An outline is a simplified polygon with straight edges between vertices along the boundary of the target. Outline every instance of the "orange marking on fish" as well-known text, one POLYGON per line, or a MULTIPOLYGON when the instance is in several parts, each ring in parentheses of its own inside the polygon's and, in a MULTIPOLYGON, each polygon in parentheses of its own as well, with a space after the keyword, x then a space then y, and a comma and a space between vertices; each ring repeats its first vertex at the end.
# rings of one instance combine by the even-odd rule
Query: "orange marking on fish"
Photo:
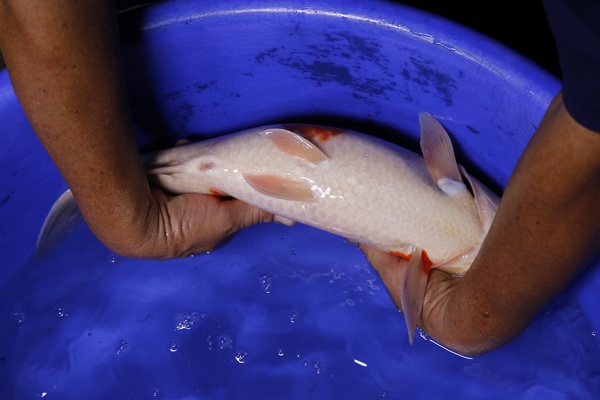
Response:
POLYGON ((390 251, 389 254, 403 259, 408 261, 412 258, 412 254, 408 254, 396 251, 390 251))
POLYGON ((424 250, 422 250, 422 256, 423 272, 424 270, 425 274, 429 274, 430 271, 433 265, 433 263, 430 259, 426 251, 424 250))
POLYGON ((335 136, 345 133, 345 131, 340 129, 321 127, 316 126, 296 125, 289 125, 284 128, 293 131, 314 142, 323 143, 335 136))
MULTIPOLYGON (((422 249, 422 257, 423 271, 428 275, 433 265, 433 263, 430 259, 426 251, 422 249)), ((401 258, 409 262, 412 258, 412 254, 408 254, 397 251, 389 251, 388 253, 391 255, 401 258)))
POLYGON ((209 190, 210 194, 221 197, 232 197, 227 194, 217 190, 213 188, 210 188, 209 190))

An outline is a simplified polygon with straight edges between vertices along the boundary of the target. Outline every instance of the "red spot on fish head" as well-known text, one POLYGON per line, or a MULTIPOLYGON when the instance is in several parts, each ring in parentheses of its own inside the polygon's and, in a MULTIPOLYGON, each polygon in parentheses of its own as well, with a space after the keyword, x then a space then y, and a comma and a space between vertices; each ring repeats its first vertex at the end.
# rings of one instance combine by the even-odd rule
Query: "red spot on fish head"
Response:
POLYGON ((299 134, 307 139, 317 143, 323 143, 335 136, 345 133, 344 130, 335 128, 310 125, 287 125, 283 127, 298 134, 299 134))
POLYGON ((211 170, 214 166, 214 163, 209 161, 203 161, 205 162, 201 162, 199 170, 204 172, 207 171, 211 170))

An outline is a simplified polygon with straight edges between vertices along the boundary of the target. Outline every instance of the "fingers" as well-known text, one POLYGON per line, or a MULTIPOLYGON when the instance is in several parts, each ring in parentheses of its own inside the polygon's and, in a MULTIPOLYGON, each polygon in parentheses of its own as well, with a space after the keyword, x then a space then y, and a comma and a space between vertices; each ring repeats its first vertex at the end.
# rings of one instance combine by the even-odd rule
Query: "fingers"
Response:
POLYGON ((268 222, 274 222, 274 215, 251 205, 235 199, 227 199, 222 201, 228 209, 232 223, 232 224, 236 231, 259 223, 268 222))
POLYGON ((274 216, 269 213, 235 199, 224 199, 216 196, 197 194, 170 195, 156 187, 152 187, 152 194, 155 202, 150 205, 141 225, 141 234, 131 236, 138 239, 130 239, 131 243, 119 243, 119 254, 126 255, 130 257, 159 259, 185 257, 191 255, 211 251, 229 238, 239 230, 258 223, 273 221, 274 216))
POLYGON ((373 267, 378 273, 386 287, 394 303, 399 310, 402 310, 401 303, 401 287, 402 279, 408 265, 408 261, 364 244, 360 244, 359 247, 362 250, 373 267))
POLYGON ((379 250, 367 245, 363 244, 359 244, 359 247, 376 270, 383 269, 387 264, 394 263, 397 257, 393 256, 386 252, 379 250))
POLYGON ((273 215, 243 202, 233 199, 225 199, 210 195, 190 194, 172 197, 171 204, 184 199, 186 204, 182 210, 174 207, 169 208, 169 217, 172 226, 183 226, 179 230, 183 235, 177 239, 182 243, 183 250, 179 256, 183 256, 210 251, 222 244, 239 230, 258 223, 273 221, 273 215))
POLYGON ((289 226, 293 226, 296 222, 296 221, 290 219, 279 215, 274 215, 273 218, 273 222, 276 222, 283 225, 289 226))

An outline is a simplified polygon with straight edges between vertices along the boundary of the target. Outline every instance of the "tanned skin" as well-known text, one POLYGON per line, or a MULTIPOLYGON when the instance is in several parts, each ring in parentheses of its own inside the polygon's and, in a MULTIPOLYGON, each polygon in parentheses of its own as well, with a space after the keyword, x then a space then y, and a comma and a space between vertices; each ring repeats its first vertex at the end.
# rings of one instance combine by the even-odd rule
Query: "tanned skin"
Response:
POLYGON ((235 231, 258 222, 271 221, 273 216, 239 201, 195 194, 172 196, 148 184, 137 149, 120 66, 117 19, 113 2, 104 0, 0 0, 0 45, 15 92, 34 130, 71 189, 89 227, 100 240, 116 253, 129 257, 160 258, 178 257, 209 250, 235 231))
MULTIPOLYGON (((128 257, 171 258, 209 250, 235 231, 258 222, 272 221, 273 216, 241 202, 202 195, 171 196, 149 184, 143 170, 136 146, 120 68, 117 22, 113 2, 102 0, 0 0, 0 44, 15 91, 31 124, 71 189, 88 224, 96 236, 115 252, 128 257)), ((590 131, 572 119, 558 95, 555 99, 517 166, 503 196, 495 221, 476 260, 464 278, 458 279, 434 269, 430 275, 419 326, 441 343, 465 355, 477 355, 501 346, 517 336, 543 306, 566 286, 598 253, 600 246, 600 134, 590 131)), ((386 285, 396 305, 400 307, 400 283, 406 262, 365 246, 364 250, 386 285)))
MULTIPOLYGON (((497 348, 510 341, 523 331, 544 305, 555 296, 600 253, 600 134, 586 128, 574 120, 567 111, 559 93, 553 101, 513 172, 502 198, 495 220, 474 263, 463 278, 454 278, 441 271, 432 270, 429 277, 419 326, 440 343, 464 355, 478 355, 497 348)), ((400 282, 407 266, 405 261, 366 246, 361 246, 386 285, 396 305, 400 308, 400 282)))

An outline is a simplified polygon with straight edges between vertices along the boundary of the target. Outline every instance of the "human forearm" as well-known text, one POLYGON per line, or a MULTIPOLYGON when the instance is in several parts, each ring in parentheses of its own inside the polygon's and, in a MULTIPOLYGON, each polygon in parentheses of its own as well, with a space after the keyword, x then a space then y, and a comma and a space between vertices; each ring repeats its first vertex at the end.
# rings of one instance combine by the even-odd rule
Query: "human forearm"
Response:
POLYGON ((104 0, 0 0, 0 42, 15 91, 35 131, 69 185, 88 225, 98 238, 114 251, 125 256, 148 258, 171 258, 211 250, 224 238, 244 227, 273 219, 272 215, 236 200, 225 200, 212 196, 197 194, 170 195, 148 184, 136 146, 120 70, 117 22, 112 2, 104 0))
POLYGON ((457 280, 436 272, 432 273, 427 291, 421 325, 427 332, 447 345, 463 353, 478 354, 500 346, 518 335, 544 305, 570 282, 574 276, 598 254, 600 243, 600 135, 584 128, 570 117, 558 96, 549 109, 543 121, 523 155, 507 187, 493 225, 476 260, 463 279, 457 280))
POLYGON ((103 0, 71 1, 6 0, 0 3, 0 39, 10 76, 19 99, 36 133, 71 188, 88 223, 101 240, 117 250, 124 238, 117 237, 119 232, 129 235, 136 231, 133 227, 145 221, 137 214, 146 210, 151 199, 150 189, 143 172, 133 137, 133 132, 120 73, 116 18, 112 3, 103 0))

